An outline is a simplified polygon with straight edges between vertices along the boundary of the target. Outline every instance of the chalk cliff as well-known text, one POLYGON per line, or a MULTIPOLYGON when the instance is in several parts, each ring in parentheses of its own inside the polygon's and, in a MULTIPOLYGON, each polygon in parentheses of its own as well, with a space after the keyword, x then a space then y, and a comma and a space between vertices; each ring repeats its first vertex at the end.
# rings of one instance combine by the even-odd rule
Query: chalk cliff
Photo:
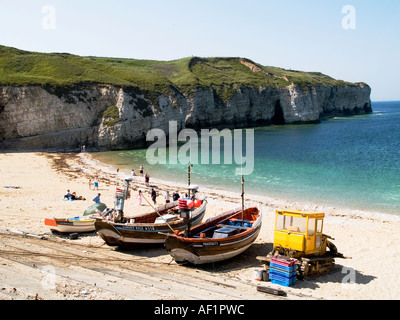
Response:
POLYGON ((77 150, 82 143, 88 148, 103 150, 125 149, 144 145, 147 132, 153 128, 159 128, 168 133, 168 125, 171 120, 178 121, 178 130, 185 128, 241 128, 272 124, 291 124, 317 122, 326 116, 348 114, 359 114, 371 112, 370 87, 365 84, 358 84, 342 86, 315 86, 304 88, 292 84, 284 88, 262 87, 239 87, 226 102, 211 88, 197 88, 193 93, 185 93, 175 90, 175 94, 155 96, 129 87, 125 88, 109 85, 89 85, 83 88, 74 88, 62 93, 55 93, 40 86, 0 86, 0 149, 18 149, 39 150, 52 149, 60 151, 77 150))

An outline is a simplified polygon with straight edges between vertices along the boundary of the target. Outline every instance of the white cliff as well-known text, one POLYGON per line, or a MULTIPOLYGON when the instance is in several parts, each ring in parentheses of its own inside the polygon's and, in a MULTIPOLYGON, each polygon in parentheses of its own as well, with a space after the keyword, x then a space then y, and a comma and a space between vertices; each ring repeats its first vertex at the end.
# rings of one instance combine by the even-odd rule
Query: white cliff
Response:
POLYGON ((168 96, 162 95, 155 96, 130 88, 92 85, 56 94, 39 86, 0 86, 0 148, 7 149, 41 150, 50 149, 61 151, 77 150, 82 143, 88 148, 102 150, 123 149, 144 146, 147 132, 151 129, 158 128, 168 132, 169 120, 177 121, 179 130, 186 128, 241 128, 259 125, 318 122, 322 118, 330 115, 367 113, 371 112, 370 87, 364 84, 342 86, 315 86, 306 89, 292 85, 285 88, 260 87, 256 88, 241 86, 228 101, 223 101, 213 89, 198 89, 192 94, 177 92, 168 96), (117 109, 117 118, 109 120, 104 113, 110 106, 117 109))

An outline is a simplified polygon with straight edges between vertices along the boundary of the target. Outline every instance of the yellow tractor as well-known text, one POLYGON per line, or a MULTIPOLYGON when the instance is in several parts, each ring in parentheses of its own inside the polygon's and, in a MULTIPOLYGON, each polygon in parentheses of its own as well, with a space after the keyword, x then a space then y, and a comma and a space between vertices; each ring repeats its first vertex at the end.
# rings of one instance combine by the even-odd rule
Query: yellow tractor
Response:
POLYGON ((268 270, 271 258, 278 255, 284 257, 297 259, 298 269, 297 267, 298 278, 314 278, 320 275, 328 273, 334 268, 334 258, 342 258, 347 259, 340 253, 338 253, 336 246, 327 239, 335 240, 323 233, 324 213, 309 213, 301 211, 281 211, 277 210, 276 217, 273 250, 265 257, 258 257, 258 260, 266 264, 268 270))

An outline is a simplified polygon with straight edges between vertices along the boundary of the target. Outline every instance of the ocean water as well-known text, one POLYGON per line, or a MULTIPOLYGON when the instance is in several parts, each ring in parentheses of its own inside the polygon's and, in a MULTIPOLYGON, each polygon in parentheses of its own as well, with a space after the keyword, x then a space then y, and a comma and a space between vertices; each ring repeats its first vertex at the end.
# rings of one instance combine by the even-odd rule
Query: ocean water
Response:
MULTIPOLYGON (((374 114, 345 117, 336 117, 317 124, 274 126, 254 128, 254 170, 252 174, 245 177, 246 193, 281 198, 287 200, 313 202, 323 205, 336 206, 394 214, 400 214, 400 102, 374 102, 373 106, 374 114)), ((171 163, 152 165, 146 161, 146 149, 95 153, 94 157, 101 161, 111 164, 128 172, 133 168, 138 172, 142 163, 152 177, 183 183, 187 182, 187 165, 171 163)), ((237 192, 241 192, 241 176, 234 174, 239 167, 234 160, 232 164, 224 164, 222 143, 221 148, 221 165, 197 164, 192 169, 191 182, 201 186, 212 187, 237 192)), ((243 157, 246 149, 243 145, 243 157)))

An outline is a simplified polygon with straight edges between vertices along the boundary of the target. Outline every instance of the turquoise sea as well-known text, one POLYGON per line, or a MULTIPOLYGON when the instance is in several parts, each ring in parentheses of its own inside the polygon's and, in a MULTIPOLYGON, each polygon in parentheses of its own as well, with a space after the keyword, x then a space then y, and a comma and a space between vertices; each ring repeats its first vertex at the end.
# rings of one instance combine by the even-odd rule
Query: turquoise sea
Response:
MULTIPOLYGON (((254 128, 254 145, 255 149, 254 170, 252 174, 245 177, 246 183, 246 190, 248 194, 262 195, 296 201, 309 201, 324 205, 329 205, 394 214, 400 214, 400 102, 373 102, 374 114, 346 117, 336 117, 317 124, 273 126, 254 128)), ((139 171, 139 167, 142 163, 147 171, 153 177, 165 180, 185 183, 187 179, 187 165, 176 164, 150 165, 146 159, 146 149, 125 151, 105 152, 92 154, 99 160, 108 163, 128 172, 132 169, 139 171)), ((234 173, 239 167, 234 160, 232 165, 225 165, 222 156, 220 165, 206 164, 195 165, 192 170, 192 182, 201 186, 214 187, 226 190, 240 192, 241 188, 241 178, 234 173)), ((243 146, 243 156, 246 150, 243 146)))

